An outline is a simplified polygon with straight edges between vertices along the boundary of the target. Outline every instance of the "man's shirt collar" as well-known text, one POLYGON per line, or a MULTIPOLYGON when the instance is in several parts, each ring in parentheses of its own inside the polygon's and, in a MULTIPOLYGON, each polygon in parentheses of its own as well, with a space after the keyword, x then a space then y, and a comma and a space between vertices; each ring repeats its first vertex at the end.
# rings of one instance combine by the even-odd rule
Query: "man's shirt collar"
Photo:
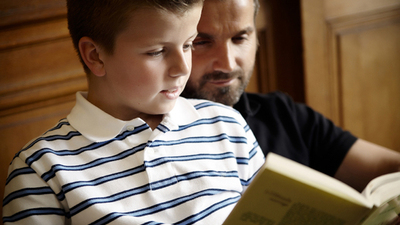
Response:
POLYGON ((246 116, 252 116, 256 115, 258 111, 259 111, 261 106, 258 102, 254 101, 250 101, 248 98, 247 93, 244 92, 241 96, 239 100, 233 107, 234 108, 239 111, 242 115, 242 116, 246 118, 246 116))

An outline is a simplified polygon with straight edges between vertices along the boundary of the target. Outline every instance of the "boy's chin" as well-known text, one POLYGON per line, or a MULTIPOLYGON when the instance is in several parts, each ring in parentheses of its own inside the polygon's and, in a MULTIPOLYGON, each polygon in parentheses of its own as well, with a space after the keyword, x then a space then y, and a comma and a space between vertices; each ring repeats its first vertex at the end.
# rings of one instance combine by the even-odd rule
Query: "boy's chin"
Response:
POLYGON ((157 115, 161 115, 169 113, 175 107, 176 101, 177 100, 171 100, 166 103, 162 103, 158 105, 156 109, 152 111, 153 112, 148 114, 157 115))

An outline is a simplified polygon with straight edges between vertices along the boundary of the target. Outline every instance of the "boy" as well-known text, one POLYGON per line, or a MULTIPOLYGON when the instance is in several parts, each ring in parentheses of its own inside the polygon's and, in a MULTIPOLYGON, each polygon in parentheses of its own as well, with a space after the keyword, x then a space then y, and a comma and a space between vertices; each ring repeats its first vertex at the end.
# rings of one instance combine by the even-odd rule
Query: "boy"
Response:
POLYGON ((185 85, 191 69, 191 45, 197 34, 196 28, 202 8, 202 0, 136 0, 67 0, 70 33, 88 77, 88 93, 77 92, 77 103, 68 116, 40 137, 30 143, 16 155, 11 164, 5 192, 3 220, 5 224, 145 224, 221 224, 232 208, 264 160, 257 142, 240 114, 228 107, 202 100, 187 100, 178 97, 185 85))

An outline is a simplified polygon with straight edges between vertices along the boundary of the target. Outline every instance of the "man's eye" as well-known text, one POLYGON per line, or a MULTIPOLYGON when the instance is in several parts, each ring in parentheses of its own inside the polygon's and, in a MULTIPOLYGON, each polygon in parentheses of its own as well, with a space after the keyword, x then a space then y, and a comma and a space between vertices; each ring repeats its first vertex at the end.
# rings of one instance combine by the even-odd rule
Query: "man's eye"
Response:
POLYGON ((202 40, 198 40, 200 41, 194 41, 193 44, 194 47, 202 45, 205 45, 210 43, 210 41, 202 40))
POLYGON ((238 37, 233 37, 232 40, 234 43, 240 43, 248 39, 246 38, 248 37, 240 36, 238 37))

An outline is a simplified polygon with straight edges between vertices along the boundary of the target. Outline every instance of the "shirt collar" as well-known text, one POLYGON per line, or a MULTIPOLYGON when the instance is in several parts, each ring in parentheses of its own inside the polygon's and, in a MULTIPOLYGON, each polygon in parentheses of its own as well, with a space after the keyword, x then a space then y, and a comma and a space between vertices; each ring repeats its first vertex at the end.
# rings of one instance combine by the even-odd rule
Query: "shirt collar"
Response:
MULTIPOLYGON (((120 120, 106 113, 91 103, 87 99, 87 92, 76 92, 76 103, 67 118, 70 124, 85 137, 94 142, 101 142, 113 139, 119 134, 127 129, 137 127, 146 124, 142 119, 138 118, 128 121, 120 120)), ((187 124, 199 119, 201 117, 191 103, 185 99, 180 97, 177 100, 174 108, 169 113, 165 114, 161 123, 167 130, 179 129, 179 125, 187 124)))
POLYGON ((250 101, 248 97, 248 94, 244 92, 241 96, 239 100, 234 106, 234 108, 240 112, 243 116, 244 117, 248 116, 252 116, 256 115, 259 110, 261 106, 258 102, 254 101, 250 101))

